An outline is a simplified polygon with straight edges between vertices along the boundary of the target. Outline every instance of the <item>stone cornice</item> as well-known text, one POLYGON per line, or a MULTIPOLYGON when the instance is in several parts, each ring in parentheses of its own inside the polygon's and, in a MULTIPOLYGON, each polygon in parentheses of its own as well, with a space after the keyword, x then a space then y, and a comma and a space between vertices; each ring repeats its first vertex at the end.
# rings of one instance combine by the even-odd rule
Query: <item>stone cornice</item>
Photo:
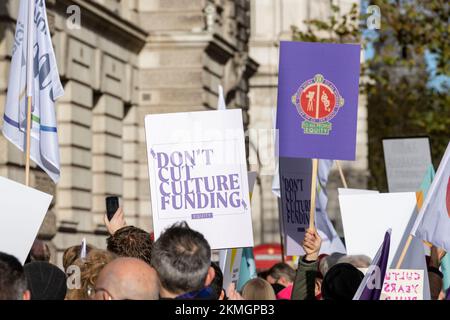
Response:
POLYGON ((117 41, 126 43, 128 47, 135 49, 136 52, 140 51, 145 44, 147 39, 148 33, 135 24, 121 17, 115 13, 109 10, 102 5, 88 0, 58 0, 54 6, 55 10, 62 14, 66 15, 66 8, 71 5, 76 5, 80 7, 81 11, 81 16, 82 26, 84 25, 93 27, 99 31, 107 31, 114 35, 117 41))

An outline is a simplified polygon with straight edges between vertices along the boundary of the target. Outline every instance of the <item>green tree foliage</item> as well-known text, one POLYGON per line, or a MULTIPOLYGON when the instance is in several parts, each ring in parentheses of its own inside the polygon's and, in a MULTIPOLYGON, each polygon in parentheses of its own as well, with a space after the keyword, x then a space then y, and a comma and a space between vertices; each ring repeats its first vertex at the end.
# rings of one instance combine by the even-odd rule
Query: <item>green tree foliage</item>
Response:
POLYGON ((293 39, 299 41, 346 43, 361 43, 365 49, 369 44, 373 49, 373 56, 362 65, 361 78, 361 92, 367 96, 369 148, 370 186, 382 190, 387 189, 381 139, 385 137, 401 137, 415 135, 430 136, 433 161, 436 168, 450 139, 449 54, 449 26, 450 6, 447 0, 377 0, 363 3, 363 9, 370 5, 376 5, 380 8, 381 18, 380 30, 367 31, 366 14, 360 14, 357 6, 353 5, 350 11, 342 13, 330 0, 330 15, 325 21, 316 19, 305 21, 306 32, 292 26, 293 39), (440 85, 435 85, 438 77, 445 79, 440 85))

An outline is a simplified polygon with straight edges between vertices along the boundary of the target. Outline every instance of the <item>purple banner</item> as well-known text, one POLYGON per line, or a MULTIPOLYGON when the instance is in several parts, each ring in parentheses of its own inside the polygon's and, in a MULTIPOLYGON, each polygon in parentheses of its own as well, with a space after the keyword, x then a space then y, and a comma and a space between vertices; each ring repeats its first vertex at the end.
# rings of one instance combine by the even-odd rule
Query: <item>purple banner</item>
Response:
POLYGON ((360 45, 293 42, 282 41, 280 47, 279 79, 278 86, 277 130, 279 128, 279 147, 280 157, 333 159, 340 160, 355 160, 357 115, 360 65, 360 45))

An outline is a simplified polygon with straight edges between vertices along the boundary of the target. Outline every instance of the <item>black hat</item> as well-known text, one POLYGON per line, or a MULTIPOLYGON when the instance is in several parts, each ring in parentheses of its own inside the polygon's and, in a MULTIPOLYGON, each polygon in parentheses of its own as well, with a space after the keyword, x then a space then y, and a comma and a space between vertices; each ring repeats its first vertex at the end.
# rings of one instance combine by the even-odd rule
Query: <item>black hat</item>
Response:
POLYGON ((64 300, 67 289, 65 273, 57 267, 47 262, 37 261, 25 265, 24 270, 27 278, 28 288, 31 291, 31 300, 64 300))
POLYGON ((364 278, 364 274, 351 264, 347 263, 338 263, 328 270, 323 280, 321 289, 323 300, 352 300, 363 278, 364 278))

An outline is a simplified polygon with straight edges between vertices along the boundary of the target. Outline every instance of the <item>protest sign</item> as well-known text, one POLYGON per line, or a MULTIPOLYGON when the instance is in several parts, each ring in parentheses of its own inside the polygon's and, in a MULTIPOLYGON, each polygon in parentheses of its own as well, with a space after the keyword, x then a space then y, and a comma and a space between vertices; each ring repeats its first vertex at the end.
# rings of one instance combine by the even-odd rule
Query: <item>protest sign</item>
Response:
POLYGON ((227 289, 230 284, 234 283, 236 287, 239 280, 243 248, 232 248, 234 249, 221 250, 219 258, 219 267, 221 268, 223 275, 223 288, 227 289))
POLYGON ((383 139, 383 147, 386 170, 389 192, 402 192, 415 191, 419 190, 422 181, 427 170, 432 164, 429 138, 425 137, 418 137, 415 138, 383 139))
POLYGON ((24 263, 46 214, 53 197, 52 196, 37 190, 23 185, 0 176, 0 201, 2 205, 2 209, 0 215, 0 251, 13 255, 23 264, 24 263))
POLYGON ((351 44, 307 43, 282 41, 280 45, 280 52, 278 86, 277 128, 279 132, 279 147, 280 157, 355 160, 357 114, 360 65, 360 46, 351 44))
POLYGON ((381 243, 386 230, 390 228, 392 229, 390 254, 388 264, 391 265, 392 260, 399 247, 401 241, 412 215, 417 214, 416 209, 416 196, 414 192, 407 193, 382 193, 346 195, 339 195, 339 200, 344 231, 347 254, 352 255, 364 254, 373 259, 378 249, 379 243, 381 243))
POLYGON ((151 197, 155 238, 156 240, 163 230, 174 223, 185 220, 190 227, 202 233, 208 241, 212 249, 248 247, 253 246, 253 237, 242 115, 242 111, 238 109, 228 110, 147 115, 145 121, 151 197))
MULTIPOLYGON (((423 300, 424 282, 424 270, 398 269, 390 269, 387 270, 383 284, 380 300, 423 300)), ((367 269, 361 268, 359 269, 364 273, 366 273, 367 269)))
POLYGON ((367 194, 378 194, 379 192, 380 191, 374 190, 359 189, 343 188, 338 188, 338 195, 348 195, 367 194))
POLYGON ((423 300, 424 280, 424 270, 412 270, 396 269, 392 269, 387 271, 384 282, 381 296, 379 300, 423 300))
POLYGON ((300 255, 305 253, 300 245, 304 237, 304 235, 309 226, 309 218, 311 202, 311 175, 312 165, 310 159, 292 158, 282 158, 279 159, 280 186, 281 196, 280 200, 281 206, 281 212, 284 234, 285 252, 287 256, 300 255))
MULTIPOLYGON (((311 201, 311 196, 310 192, 311 184, 311 173, 312 167, 310 159, 294 158, 280 158, 279 163, 279 183, 277 187, 280 191, 280 198, 279 205, 283 239, 285 244, 283 253, 287 256, 292 256, 303 255, 304 252, 300 244, 303 240, 305 231, 309 226, 309 217, 311 201)), ((316 209, 317 213, 316 222, 316 227, 322 239, 322 244, 320 253, 330 254, 334 252, 340 252, 345 253, 345 248, 328 217, 326 209, 328 199, 325 188, 333 162, 329 160, 320 160, 319 162, 316 209)))

